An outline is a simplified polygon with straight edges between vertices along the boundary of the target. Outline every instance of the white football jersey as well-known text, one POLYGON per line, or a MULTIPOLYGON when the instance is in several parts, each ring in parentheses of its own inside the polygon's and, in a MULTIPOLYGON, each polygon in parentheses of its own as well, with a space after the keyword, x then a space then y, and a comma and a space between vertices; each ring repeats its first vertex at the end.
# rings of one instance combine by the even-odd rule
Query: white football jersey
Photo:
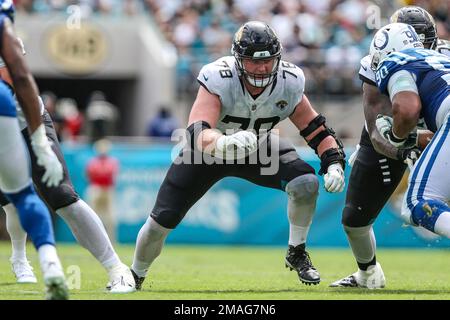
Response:
POLYGON ((264 90, 257 98, 253 98, 246 89, 243 82, 239 77, 236 61, 233 56, 227 56, 219 59, 212 63, 205 65, 201 70, 197 79, 201 85, 211 93, 219 96, 221 103, 221 113, 216 128, 225 134, 229 130, 241 130, 254 129, 255 131, 272 129, 278 122, 283 120, 291 115, 294 111, 298 103, 302 100, 305 84, 305 80, 303 72, 299 67, 285 61, 281 61, 276 79, 264 89, 264 90))
POLYGON ((362 81, 373 85, 376 86, 376 82, 375 73, 376 72, 371 69, 371 59, 370 55, 366 55, 368 56, 363 57, 360 62, 359 77, 362 81))
MULTIPOLYGON (((359 77, 362 81, 373 85, 376 86, 375 72, 371 69, 371 59, 370 55, 366 55, 368 56, 363 57, 360 62, 359 77)), ((439 39, 438 40, 437 45, 435 49, 435 51, 437 51, 442 54, 444 54, 450 57, 450 41, 439 39)))

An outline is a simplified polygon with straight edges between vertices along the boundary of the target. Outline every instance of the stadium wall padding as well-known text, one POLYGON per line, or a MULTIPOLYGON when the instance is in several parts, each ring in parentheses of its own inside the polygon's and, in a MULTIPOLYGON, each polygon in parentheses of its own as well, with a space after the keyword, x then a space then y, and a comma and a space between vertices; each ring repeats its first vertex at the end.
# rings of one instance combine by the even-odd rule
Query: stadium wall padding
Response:
MULTIPOLYGON (((198 244, 248 245, 287 245, 289 227, 286 210, 287 198, 284 192, 260 187, 239 178, 226 178, 219 182, 192 208, 179 226, 169 235, 167 243, 198 244)), ((154 204, 159 187, 171 162, 171 155, 175 153, 170 144, 142 145, 114 144, 111 154, 120 160, 120 172, 117 180, 115 202, 115 213, 118 222, 117 237, 120 243, 134 244, 138 231, 147 218, 154 204)), ((449 247, 450 241, 436 236, 423 229, 404 225, 399 216, 400 195, 388 202, 374 225, 378 247, 449 247)), ((339 247, 349 247, 341 223, 341 214, 345 199, 345 192, 338 194, 327 193, 323 187, 323 178, 320 176, 320 194, 318 199, 316 212, 309 235, 308 246, 339 247)), ((94 154, 91 145, 82 145, 64 144, 63 149, 75 188, 84 200, 87 184, 85 169, 87 162, 94 154)), ((57 218, 55 229, 57 241, 68 242, 75 241, 68 228, 61 218, 57 218)), ((318 171, 320 161, 313 152, 307 148, 298 148, 298 153, 318 171)), ((351 169, 346 167, 347 180, 351 169)), ((354 150, 347 149, 347 156, 354 150)))

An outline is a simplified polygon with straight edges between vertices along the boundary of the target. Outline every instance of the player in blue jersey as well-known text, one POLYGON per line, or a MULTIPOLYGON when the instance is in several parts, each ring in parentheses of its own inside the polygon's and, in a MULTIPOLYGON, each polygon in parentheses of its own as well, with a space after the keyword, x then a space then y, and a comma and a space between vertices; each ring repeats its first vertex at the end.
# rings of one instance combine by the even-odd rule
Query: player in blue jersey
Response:
POLYGON ((377 85, 381 92, 389 96, 392 103, 393 118, 385 116, 379 118, 376 123, 378 131, 393 145, 397 147, 405 146, 408 142, 407 137, 415 128, 420 117, 424 118, 427 128, 435 133, 432 139, 414 166, 409 178, 408 187, 402 206, 402 217, 406 223, 423 227, 439 235, 450 238, 450 208, 447 203, 450 199, 450 164, 448 160, 450 155, 450 58, 432 50, 424 49, 419 37, 410 25, 395 23, 386 26, 378 31, 374 37, 371 46, 372 67, 377 68, 376 77, 377 85))
MULTIPOLYGON (((40 112, 47 139, 51 142, 51 147, 63 167, 63 179, 58 186, 49 188, 41 180, 46 170, 38 164, 37 159, 33 152, 30 153, 30 164, 34 186, 49 208, 62 217, 69 227, 78 243, 86 249, 99 261, 109 274, 109 280, 107 287, 110 293, 129 293, 135 290, 134 279, 129 268, 123 264, 114 249, 103 225, 97 214, 78 195, 71 180, 52 120, 44 105, 43 101, 38 97, 41 103, 40 112)), ((21 226, 16 209, 0 191, 0 205, 6 213, 6 227, 11 239, 12 247, 12 254, 10 260, 13 272, 16 277, 17 283, 36 283, 37 281, 32 268, 26 257, 26 243, 27 235, 21 226)), ((23 111, 19 103, 16 103, 17 116, 24 141, 28 150, 32 148, 26 120, 23 115, 23 111)), ((5 63, 0 57, 0 77, 10 88, 14 92, 15 88, 5 63)), ((22 46, 23 55, 26 51, 22 46)))
MULTIPOLYGON (((359 77, 362 82, 362 101, 365 120, 360 139, 355 152, 349 157, 349 163, 352 167, 346 194, 345 206, 342 213, 342 221, 343 227, 358 267, 357 271, 330 284, 331 287, 383 288, 386 283, 384 273, 376 255, 376 239, 373 225, 382 209, 401 181, 407 166, 412 164, 426 144, 432 133, 425 129, 418 130, 416 141, 418 145, 412 145, 405 148, 396 148, 380 135, 376 127, 377 114, 392 115, 392 107, 389 98, 378 90, 376 83, 375 70, 371 70, 371 56, 367 55, 361 59, 361 66, 359 72, 359 77)), ((432 16, 425 10, 417 6, 405 6, 394 12, 390 19, 391 23, 399 22, 409 24, 414 28, 425 48, 432 49, 441 52, 449 52, 450 47, 446 41, 437 38, 436 25, 432 16)), ((416 134, 410 134, 413 139, 416 134)))
MULTIPOLYGON (((68 292, 62 267, 56 251, 50 212, 34 190, 30 175, 28 155, 20 131, 16 111, 16 105, 10 89, 4 82, 0 82, 0 153, 1 157, 0 166, 0 188, 8 199, 17 209, 21 224, 30 236, 38 253, 47 293, 47 299, 68 299, 68 292)), ((23 107, 29 130, 32 149, 37 158, 37 163, 46 169, 41 181, 49 188, 54 188, 61 182, 63 175, 62 166, 53 152, 45 134, 45 130, 41 120, 37 88, 33 78, 29 71, 22 54, 22 48, 13 30, 14 8, 11 0, 0 0, 0 55, 10 72, 16 91, 17 97, 23 107)))

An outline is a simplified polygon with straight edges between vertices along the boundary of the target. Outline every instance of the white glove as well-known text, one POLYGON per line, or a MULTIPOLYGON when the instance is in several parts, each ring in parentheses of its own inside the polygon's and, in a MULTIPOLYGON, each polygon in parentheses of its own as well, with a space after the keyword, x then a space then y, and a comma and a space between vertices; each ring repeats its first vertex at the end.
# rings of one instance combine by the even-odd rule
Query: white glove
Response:
POLYGON ((324 184, 326 191, 333 193, 338 192, 342 192, 345 186, 344 171, 341 164, 337 163, 333 163, 328 167, 327 172, 324 176, 324 184))
POLYGON ((223 135, 217 139, 216 144, 216 150, 227 159, 242 157, 252 153, 257 150, 258 146, 258 141, 257 137, 253 132, 247 131, 240 131, 230 135, 223 135))
POLYGON ((416 129, 412 132, 404 139, 400 139, 395 137, 392 131, 393 122, 393 118, 385 115, 378 115, 378 118, 376 120, 376 126, 379 133, 395 147, 398 148, 409 148, 417 145, 417 140, 418 136, 416 130, 416 129))
POLYGON ((404 141, 398 142, 396 142, 392 141, 392 132, 393 120, 391 117, 378 115, 378 117, 376 120, 376 125, 377 129, 381 135, 393 145, 398 148, 403 146, 404 141))
POLYGON ((30 137, 31 139, 31 145, 34 152, 37 158, 37 164, 45 168, 45 172, 41 180, 44 183, 49 187, 54 187, 59 185, 63 178, 63 168, 56 155, 51 148, 51 144, 47 138, 44 125, 41 124, 30 137))
POLYGON ((360 146, 358 143, 356 146, 356 150, 351 154, 348 160, 348 163, 350 167, 353 167, 353 165, 357 157, 360 147, 360 146))

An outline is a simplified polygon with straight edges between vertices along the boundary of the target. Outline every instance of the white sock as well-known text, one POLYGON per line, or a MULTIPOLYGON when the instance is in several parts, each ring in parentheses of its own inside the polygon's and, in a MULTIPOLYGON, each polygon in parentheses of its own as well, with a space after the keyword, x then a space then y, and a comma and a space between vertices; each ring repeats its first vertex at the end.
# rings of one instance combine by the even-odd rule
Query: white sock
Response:
POLYGON ((26 244, 27 234, 23 229, 20 222, 18 214, 15 208, 12 204, 9 204, 3 207, 6 214, 6 227, 11 239, 12 251, 12 257, 11 255, 12 260, 27 260, 26 253, 26 244))
POLYGON ((160 254, 166 238, 171 230, 162 226, 150 217, 149 217, 139 232, 136 243, 136 247, 132 266, 132 270, 140 277, 145 277, 150 266, 153 262, 160 254))
POLYGON ((95 212, 81 199, 76 202, 68 206, 58 209, 57 212, 65 221, 69 226, 78 243, 89 251, 104 267, 108 271, 122 264, 112 245, 104 227, 101 221, 95 212))
POLYGON ((306 242, 307 237, 310 227, 310 226, 305 227, 293 225, 291 222, 289 232, 289 242, 288 240, 289 245, 297 246, 301 244, 306 242))
POLYGON ((307 237, 312 221, 315 212, 318 186, 318 181, 316 176, 312 174, 306 174, 290 181, 286 186, 286 190, 288 197, 288 218, 290 226, 289 239, 289 245, 297 246, 298 245, 306 242, 307 237))
POLYGON ((435 227, 434 228, 434 232, 439 235, 449 238, 450 238, 450 212, 443 212, 438 218, 436 221, 435 227))
POLYGON ((147 273, 151 263, 145 261, 141 261, 136 258, 133 261, 131 269, 135 272, 138 277, 146 277, 147 273))
POLYGON ((44 244, 37 249, 38 253, 41 267, 44 277, 51 276, 58 276, 63 275, 62 267, 59 259, 57 254, 55 246, 48 244, 44 244))

